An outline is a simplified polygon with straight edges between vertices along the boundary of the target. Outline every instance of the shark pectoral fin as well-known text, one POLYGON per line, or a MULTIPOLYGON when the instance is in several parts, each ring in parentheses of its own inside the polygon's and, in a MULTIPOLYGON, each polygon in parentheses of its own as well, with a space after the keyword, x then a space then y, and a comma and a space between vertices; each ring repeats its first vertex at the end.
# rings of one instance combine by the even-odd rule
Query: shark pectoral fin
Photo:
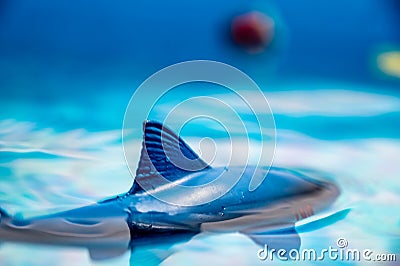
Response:
POLYGON ((90 257, 93 261, 99 261, 113 258, 118 257, 124 254, 127 250, 126 248, 116 247, 92 247, 88 249, 90 257))
POLYGON ((130 266, 156 266, 160 264, 166 259, 173 254, 173 252, 168 246, 164 249, 162 249, 162 245, 160 248, 154 249, 145 246, 141 247, 132 248, 131 252, 130 261, 130 266))
POLYGON ((333 213, 331 213, 322 217, 318 217, 314 220, 310 222, 297 226, 296 229, 299 232, 307 232, 312 231, 328 226, 346 218, 349 213, 352 210, 349 208, 347 208, 333 213))
POLYGON ((269 250, 274 249, 277 251, 281 249, 286 251, 283 257, 288 257, 289 252, 294 249, 298 251, 300 249, 301 241, 300 237, 295 228, 293 223, 289 225, 284 227, 284 228, 262 232, 262 229, 258 228, 251 229, 244 231, 240 231, 251 239, 257 244, 263 247, 267 246, 269 250))

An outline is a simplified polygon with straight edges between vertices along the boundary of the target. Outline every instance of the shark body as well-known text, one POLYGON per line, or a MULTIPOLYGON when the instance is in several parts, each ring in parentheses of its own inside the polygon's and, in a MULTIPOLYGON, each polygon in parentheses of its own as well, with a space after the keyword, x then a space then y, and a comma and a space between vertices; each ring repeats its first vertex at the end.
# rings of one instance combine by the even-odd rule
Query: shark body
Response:
MULTIPOLYGON (((10 216, 4 211, 0 209, 0 241, 15 241, 48 244, 82 246, 88 248, 91 258, 96 260, 112 257, 122 254, 128 249, 163 242, 169 243, 189 239, 200 232, 239 232, 248 236, 257 244, 286 249, 299 248, 301 241, 295 227, 296 222, 328 208, 335 200, 339 194, 339 190, 335 184, 325 181, 316 180, 285 169, 277 168, 262 168, 246 167, 243 173, 243 167, 213 168, 202 161, 181 138, 158 122, 146 121, 144 125, 144 137, 141 157, 133 186, 127 193, 87 206, 67 211, 29 219, 18 219, 10 216), (241 177, 229 191, 219 198, 203 204, 196 205, 187 204, 183 206, 169 203, 158 199, 155 195, 170 192, 174 186, 181 185, 192 186, 201 185, 212 181, 222 173, 226 179, 241 177), (267 178, 253 191, 249 191, 250 177, 255 173, 267 178), (189 159, 188 163, 183 163, 183 168, 178 167, 170 161, 189 159), (161 177, 168 179, 168 184, 163 183, 161 177)), ((196 203, 199 197, 210 197, 217 191, 227 189, 222 182, 214 186, 209 186, 196 195, 178 194, 186 203, 192 200, 196 203)))

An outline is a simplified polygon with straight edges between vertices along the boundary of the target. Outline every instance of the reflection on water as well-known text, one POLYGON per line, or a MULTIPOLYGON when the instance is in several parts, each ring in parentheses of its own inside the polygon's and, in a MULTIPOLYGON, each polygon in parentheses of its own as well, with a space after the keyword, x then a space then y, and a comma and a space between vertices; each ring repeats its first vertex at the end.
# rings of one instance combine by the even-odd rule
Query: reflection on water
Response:
MULTIPOLYGON (((345 219, 330 226, 313 231, 301 233, 302 247, 319 249, 335 245, 337 238, 347 238, 350 247, 361 249, 367 248, 382 252, 399 253, 400 245, 400 189, 398 155, 400 151, 400 140, 397 135, 400 107, 400 99, 396 96, 346 90, 336 90, 308 91, 302 89, 273 93, 268 97, 275 116, 277 127, 277 147, 273 165, 297 170, 318 178, 330 179, 336 182, 343 192, 330 211, 348 208, 352 210, 345 219)), ((73 208, 97 201, 102 198, 127 191, 133 182, 124 161, 119 130, 90 132, 83 129, 60 132, 37 121, 37 125, 21 121, 5 120, 0 122, 0 205, 12 213, 26 217, 73 208)), ((239 234, 223 234, 198 235, 187 243, 178 244, 171 248, 174 252, 162 265, 187 265, 188 260, 193 265, 204 265, 204 255, 212 264, 225 265, 264 265, 268 262, 259 261, 256 254, 259 248, 251 240, 239 234)), ((85 249, 3 243, 0 247, 0 265, 41 265, 45 264, 70 265, 72 261, 78 265, 92 265, 97 263, 91 262, 85 249), (30 256, 18 256, 18 254, 33 254, 30 256)), ((115 259, 99 263, 99 265, 129 265, 130 253, 115 259)), ((215 166, 222 163, 225 138, 215 138, 219 153, 214 162, 215 166)), ((196 128, 188 128, 185 138, 193 147, 197 147, 196 128)), ((207 130, 207 124, 202 124, 202 131, 207 130)), ((138 154, 141 140, 137 140, 138 154)), ((285 262, 273 261, 278 265, 285 262)))
POLYGON ((1 166, 0 171, 3 181, 1 192, 3 196, 0 200, 1 206, 11 211, 19 211, 26 215, 52 211, 62 208, 74 207, 96 201, 100 197, 104 197, 124 192, 131 184, 131 180, 124 177, 125 173, 123 155, 120 144, 120 130, 113 131, 90 133, 82 129, 65 132, 56 132, 51 128, 37 129, 33 123, 21 122, 7 120, 0 122, 0 138, 1 166))

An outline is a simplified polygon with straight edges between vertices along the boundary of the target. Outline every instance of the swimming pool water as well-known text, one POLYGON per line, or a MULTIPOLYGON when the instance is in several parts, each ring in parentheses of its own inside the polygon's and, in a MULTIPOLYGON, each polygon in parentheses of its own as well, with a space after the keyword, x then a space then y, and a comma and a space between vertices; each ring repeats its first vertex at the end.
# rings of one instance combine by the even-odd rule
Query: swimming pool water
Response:
MULTIPOLYGON (((309 248, 321 249, 336 245, 337 238, 345 238, 351 248, 370 249, 376 252, 395 253, 400 260, 400 186, 398 156, 400 152, 400 140, 398 134, 400 115, 400 95, 397 91, 366 87, 360 85, 330 82, 322 83, 279 84, 271 90, 264 90, 274 115, 277 131, 276 151, 273 165, 300 171, 315 177, 328 179, 338 184, 342 193, 329 212, 350 208, 350 212, 345 219, 326 227, 313 231, 301 233, 302 249, 309 248)), ((39 103, 12 102, 13 108, 20 108, 25 115, 13 115, 13 109, 4 112, 0 124, 0 206, 14 214, 26 217, 68 209, 92 203, 106 197, 126 192, 133 182, 125 163, 121 141, 121 127, 115 126, 120 122, 106 122, 110 119, 122 121, 123 112, 128 100, 125 94, 116 92, 111 99, 109 94, 99 92, 93 100, 93 104, 88 106, 83 102, 59 102, 49 109, 39 103), (57 123, 50 117, 61 117, 70 111, 89 126, 76 128, 71 121, 59 119, 57 123), (107 126, 99 126, 103 120, 107 126)), ((161 265, 204 265, 204 255, 209 263, 220 265, 278 265, 288 263, 276 260, 272 262, 260 261, 257 257, 258 246, 241 234, 211 235, 198 235, 188 242, 173 246, 174 253, 161 265)), ((129 265, 129 253, 105 262, 91 262, 85 249, 9 243, 0 243, 0 265, 40 265, 45 264, 64 265, 129 265)), ((182 137, 194 147, 198 147, 196 136, 205 132, 215 141, 221 154, 227 139, 222 138, 218 128, 204 121, 199 125, 188 128, 182 137)), ((167 110, 175 103, 166 101, 159 112, 167 110)), ((341 262, 350 265, 363 265, 363 262, 341 262)), ((217 96, 221 99, 229 99, 232 95, 226 94, 217 96)), ((301 265, 312 265, 316 262, 301 262, 301 265)), ((140 139, 136 143, 139 157, 140 139)), ((217 156, 214 165, 221 164, 217 156)), ((211 90, 204 94, 213 95, 211 90)), ((336 262, 327 260, 327 264, 336 262)))

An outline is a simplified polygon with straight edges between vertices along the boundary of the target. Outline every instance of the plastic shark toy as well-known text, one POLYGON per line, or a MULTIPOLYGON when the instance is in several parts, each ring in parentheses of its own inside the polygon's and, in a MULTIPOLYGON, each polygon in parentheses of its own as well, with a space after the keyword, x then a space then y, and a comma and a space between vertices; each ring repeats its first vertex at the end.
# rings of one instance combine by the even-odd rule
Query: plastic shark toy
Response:
MULTIPOLYGON (((169 129, 158 122, 146 121, 144 125, 144 137, 141 155, 133 186, 127 193, 92 205, 59 213, 28 219, 13 218, 1 209, 0 234, 0 241, 11 241, 63 245, 82 246, 88 248, 91 259, 104 259, 120 255, 130 248, 134 251, 135 247, 149 245, 156 243, 186 240, 201 232, 240 232, 249 237, 256 243, 276 248, 292 249, 300 247, 300 239, 294 223, 327 208, 333 203, 339 194, 339 190, 333 183, 315 180, 291 171, 279 168, 261 169, 256 172, 267 176, 258 188, 253 191, 248 190, 250 178, 247 174, 255 169, 249 166, 242 174, 242 168, 214 168, 208 165, 178 136, 169 129), (168 193, 176 185, 192 185, 208 183, 222 172, 233 178, 242 175, 238 182, 226 193, 221 197, 205 204, 190 206, 182 206, 165 202, 154 196, 157 192, 168 193), (183 169, 172 163, 167 154, 176 156, 175 161, 189 158, 192 163, 189 168, 183 169), (160 176, 168 180, 168 185, 159 185, 160 176), (180 145, 167 145, 175 142, 180 145), (151 191, 142 187, 151 187, 151 191), (163 145, 162 138, 166 138, 163 145)), ((217 190, 225 188, 209 186, 199 195, 182 195, 187 199, 208 196, 217 190)))

